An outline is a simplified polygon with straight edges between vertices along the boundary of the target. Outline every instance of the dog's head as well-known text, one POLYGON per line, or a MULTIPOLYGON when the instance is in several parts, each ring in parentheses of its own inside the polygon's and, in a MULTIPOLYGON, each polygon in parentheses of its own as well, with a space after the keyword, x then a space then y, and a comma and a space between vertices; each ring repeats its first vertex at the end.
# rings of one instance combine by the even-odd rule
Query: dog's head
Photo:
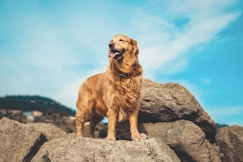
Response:
POLYGON ((111 58, 117 61, 119 61, 123 60, 123 58, 127 56, 129 57, 133 57, 137 58, 138 52, 137 42, 134 40, 125 35, 121 34, 114 36, 109 43, 109 58, 111 58))

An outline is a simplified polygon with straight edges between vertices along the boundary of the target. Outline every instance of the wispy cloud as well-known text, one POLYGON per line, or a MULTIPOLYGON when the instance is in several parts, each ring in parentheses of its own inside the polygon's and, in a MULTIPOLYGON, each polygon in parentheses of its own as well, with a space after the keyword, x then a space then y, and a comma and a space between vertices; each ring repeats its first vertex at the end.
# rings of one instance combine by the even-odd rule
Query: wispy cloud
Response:
MULTIPOLYGON (((81 77, 86 77, 90 72, 96 69, 102 70, 101 66, 106 66, 104 57, 107 58, 107 43, 103 41, 104 35, 108 35, 108 30, 104 31, 95 30, 98 26, 101 30, 106 25, 103 21, 91 21, 94 15, 87 15, 83 15, 84 10, 80 10, 77 6, 73 9, 68 9, 68 12, 64 12, 68 7, 61 3, 53 11, 49 11, 42 8, 43 12, 39 12, 39 5, 33 2, 25 9, 13 3, 9 3, 5 6, 11 10, 5 10, 1 21, 4 26, 1 30, 2 39, 5 39, 4 44, 0 43, 0 53, 1 67, 0 69, 2 81, 1 82, 1 95, 7 94, 12 94, 21 93, 47 95, 55 99, 66 103, 74 108, 74 104, 70 105, 68 101, 72 97, 62 89, 71 87, 71 91, 73 90, 77 91, 82 80, 81 77), (80 81, 73 89, 73 80, 80 81), (94 35, 93 31, 98 31, 94 35), (63 92, 59 95, 57 92, 63 92)), ((108 41, 109 38, 104 39, 108 41)))
POLYGON ((199 80, 201 84, 206 85, 208 85, 212 83, 212 80, 208 78, 200 78, 200 80, 199 80))
POLYGON ((146 7, 137 8, 136 16, 133 20, 133 23, 140 32, 139 41, 141 44, 141 50, 143 54, 141 60, 144 66, 147 70, 152 71, 162 67, 168 69, 168 73, 172 74, 187 68, 187 59, 190 59, 184 54, 192 48, 214 40, 214 39, 221 30, 225 28, 239 16, 241 12, 232 10, 231 7, 235 5, 236 1, 211 1, 209 0, 198 2, 191 0, 185 0, 183 1, 155 1, 153 4, 146 7), (153 10, 159 10, 156 15, 153 14, 153 10), (174 67, 170 66, 173 63, 174 67))
POLYGON ((207 111, 214 120, 224 125, 227 120, 227 124, 231 125, 235 125, 233 124, 238 123, 238 125, 242 125, 243 127, 242 113, 243 115, 243 106, 241 105, 237 106, 223 107, 225 106, 219 107, 209 107, 208 106, 207 111))
POLYGON ((75 102, 77 95, 78 89, 82 81, 88 76, 105 70, 107 65, 107 44, 112 35, 119 33, 125 33, 137 40, 140 48, 140 59, 145 71, 145 77, 154 78, 156 70, 167 69, 162 73, 173 74, 187 69, 190 55, 186 54, 191 48, 213 40, 221 30, 225 28, 239 16, 240 12, 230 9, 237 2, 233 0, 227 1, 216 0, 216 1, 207 0, 200 2, 191 0, 177 1, 164 0, 162 1, 148 1, 144 0, 139 5, 127 4, 123 1, 106 3, 102 1, 90 1, 86 3, 77 1, 71 3, 66 1, 56 3, 52 1, 33 1, 23 4, 19 2, 13 3, 8 1, 0 6, 0 23, 4 25, 0 27, 0 58, 1 66, 0 70, 1 78, 1 84, 0 95, 21 93, 47 95, 69 106, 74 108, 75 102))

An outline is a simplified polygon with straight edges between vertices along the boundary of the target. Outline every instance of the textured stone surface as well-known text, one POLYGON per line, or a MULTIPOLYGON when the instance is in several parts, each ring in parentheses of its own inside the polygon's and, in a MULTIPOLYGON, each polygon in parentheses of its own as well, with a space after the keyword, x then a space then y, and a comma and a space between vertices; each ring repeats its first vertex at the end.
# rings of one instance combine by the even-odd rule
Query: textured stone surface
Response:
POLYGON ((48 123, 29 123, 25 125, 35 130, 43 133, 48 140, 55 138, 59 138, 64 137, 67 135, 66 132, 65 132, 59 128, 58 128, 52 124, 48 123))
POLYGON ((174 121, 182 119, 189 120, 193 122, 200 127, 205 133, 207 137, 212 143, 215 141, 216 129, 215 123, 213 121, 210 117, 203 109, 195 98, 187 89, 180 85, 175 83, 160 84, 144 78, 143 83, 143 96, 142 98, 139 119, 140 122, 167 122, 174 121))
MULTIPOLYGON (((109 141, 104 139, 82 138, 77 138, 75 134, 67 134, 53 125, 44 123, 22 124, 16 121, 5 118, 0 119, 0 161, 6 162, 25 161, 43 162, 58 161, 74 161, 115 162, 154 161, 159 162, 163 161, 168 162, 180 161, 185 162, 220 162, 222 157, 222 162, 228 162, 243 161, 242 155, 243 145, 243 127, 238 126, 224 127, 218 130, 216 138, 217 146, 214 144, 216 132, 215 124, 203 109, 191 93, 186 90, 183 86, 174 83, 162 84, 155 83, 149 80, 144 79, 143 95, 139 117, 139 121, 142 122, 139 126, 139 131, 148 135, 149 139, 139 142, 128 141, 131 140, 128 121, 117 124, 117 137, 118 141, 109 141)), ((95 134, 97 138, 106 137, 107 126, 103 124, 99 124, 96 129, 95 134)), ((88 127, 86 124, 84 132, 87 137, 88 127)))
POLYGON ((32 162, 53 161, 64 161, 75 162, 79 161, 84 162, 88 161, 97 162, 139 162, 143 161, 156 162, 178 162, 180 161, 174 152, 164 143, 160 140, 154 138, 146 140, 141 142, 123 141, 110 141, 102 139, 84 138, 79 138, 75 137, 73 138, 69 137, 69 138, 58 139, 54 139, 45 143, 43 146, 32 160, 32 162))
MULTIPOLYGON (((184 120, 178 120, 178 121, 166 123, 167 122, 149 123, 143 123, 139 125, 140 132, 147 134, 149 138, 158 138, 164 141, 176 152, 178 157, 183 161, 188 161, 192 162, 196 161, 205 162, 220 162, 220 155, 219 148, 208 141, 203 131, 196 125, 193 122, 184 120)), ((119 124, 117 130, 118 130, 117 139, 130 139, 129 124, 128 122, 124 122, 119 124)))
POLYGON ((223 155, 222 161, 225 162, 243 162, 243 127, 241 126, 232 126, 228 127, 224 127, 220 128, 217 132, 216 139, 217 144, 220 146, 220 150, 223 155))
POLYGON ((177 154, 181 159, 183 161, 188 161, 213 162, 219 162, 221 161, 220 156, 219 147, 212 145, 209 141, 208 142, 204 133, 198 126, 193 123, 189 121, 183 120, 179 120, 175 122, 165 123, 148 123, 143 124, 144 129, 146 130, 147 134, 149 137, 153 137, 162 138, 177 154))
POLYGON ((45 136, 40 132, 34 130, 25 125, 13 120, 3 117, 0 121, 0 161, 6 162, 29 161, 35 154, 41 146, 46 140, 45 136))

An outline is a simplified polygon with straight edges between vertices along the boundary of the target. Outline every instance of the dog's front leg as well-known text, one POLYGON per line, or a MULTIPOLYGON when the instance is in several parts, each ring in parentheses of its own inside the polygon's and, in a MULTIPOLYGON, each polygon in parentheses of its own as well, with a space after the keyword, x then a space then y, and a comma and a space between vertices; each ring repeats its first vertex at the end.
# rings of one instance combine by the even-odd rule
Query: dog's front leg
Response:
POLYGON ((116 140, 116 130, 117 116, 117 112, 115 110, 111 109, 110 109, 107 114, 108 120, 108 131, 106 139, 111 140, 116 140))
POLYGON ((138 113, 136 112, 132 112, 134 113, 130 113, 129 116, 130 129, 132 140, 136 141, 140 141, 145 139, 148 137, 143 133, 140 134, 138 130, 138 126, 137 119, 138 113))

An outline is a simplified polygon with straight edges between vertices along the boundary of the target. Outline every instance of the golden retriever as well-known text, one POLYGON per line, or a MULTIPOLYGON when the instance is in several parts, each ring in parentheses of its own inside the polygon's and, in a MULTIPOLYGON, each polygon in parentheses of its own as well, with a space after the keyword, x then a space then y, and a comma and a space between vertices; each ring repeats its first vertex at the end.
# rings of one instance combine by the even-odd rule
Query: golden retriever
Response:
POLYGON ((94 138, 94 130, 97 124, 106 116, 108 119, 108 130, 106 139, 115 140, 116 138, 116 123, 123 120, 128 119, 130 124, 130 130, 132 139, 137 141, 142 140, 146 138, 146 134, 140 134, 137 127, 138 127, 137 121, 140 104, 141 89, 142 83, 142 68, 138 61, 138 49, 137 42, 125 35, 119 34, 121 35, 115 35, 109 43, 109 52, 108 56, 109 60, 109 65, 107 69, 104 73, 97 74, 90 77, 82 84, 79 93, 78 99, 76 105, 77 105, 76 120, 77 136, 83 136, 83 127, 85 122, 90 121, 90 133, 94 138))

